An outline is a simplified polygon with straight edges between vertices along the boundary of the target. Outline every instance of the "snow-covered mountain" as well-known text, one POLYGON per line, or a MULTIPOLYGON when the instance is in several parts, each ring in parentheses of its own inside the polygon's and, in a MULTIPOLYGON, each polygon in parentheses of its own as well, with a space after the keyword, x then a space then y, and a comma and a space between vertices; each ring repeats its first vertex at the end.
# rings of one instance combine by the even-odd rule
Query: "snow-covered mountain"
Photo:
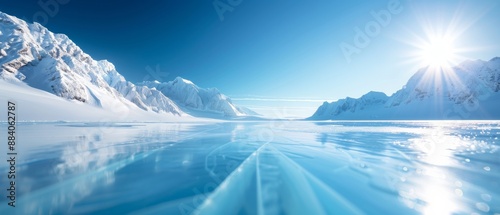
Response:
POLYGON ((426 119, 500 119, 500 64, 500 58, 496 57, 488 61, 478 60, 474 61, 468 60, 451 69, 436 70, 429 68, 421 69, 411 77, 404 87, 389 97, 380 92, 370 92, 357 99, 347 97, 331 103, 326 102, 321 105, 310 119, 426 119))
POLYGON ((251 113, 242 111, 231 103, 229 99, 215 90, 204 90, 191 83, 192 89, 188 87, 174 87, 170 93, 167 89, 158 90, 144 85, 138 86, 128 81, 117 72, 113 64, 105 60, 97 61, 83 51, 64 34, 54 34, 44 27, 37 23, 29 24, 22 20, 4 13, 0 12, 0 63, 1 67, 0 78, 10 83, 21 84, 26 84, 34 88, 46 91, 55 95, 66 99, 80 102, 104 109, 126 108, 132 111, 142 111, 181 116, 188 115, 182 111, 183 107, 192 105, 191 101, 180 99, 184 97, 191 97, 194 89, 201 93, 202 106, 192 106, 198 110, 223 112, 225 116, 241 116, 251 113), (179 103, 173 102, 171 98, 175 99, 179 103))
POLYGON ((211 112, 215 114, 221 114, 225 116, 232 117, 252 115, 257 115, 256 113, 248 109, 239 107, 233 104, 230 98, 222 94, 215 88, 204 89, 197 86, 192 82, 177 76, 175 80, 165 83, 161 83, 156 81, 150 82, 145 82, 138 84, 154 89, 158 90, 181 106, 186 108, 183 110, 193 115, 198 115, 199 111, 206 112, 211 112))

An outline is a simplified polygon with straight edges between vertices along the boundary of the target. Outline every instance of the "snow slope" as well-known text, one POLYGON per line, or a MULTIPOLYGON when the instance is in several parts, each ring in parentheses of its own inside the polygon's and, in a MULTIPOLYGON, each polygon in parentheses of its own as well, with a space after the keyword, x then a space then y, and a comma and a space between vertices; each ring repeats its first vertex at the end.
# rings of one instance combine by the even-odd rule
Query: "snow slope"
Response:
POLYGON ((226 117, 241 116, 256 114, 249 111, 245 111, 233 105, 230 100, 215 89, 202 89, 190 82, 189 86, 176 85, 171 91, 164 89, 160 91, 154 88, 142 85, 138 86, 128 81, 120 74, 116 70, 113 64, 105 60, 97 61, 83 51, 65 35, 52 33, 44 27, 37 23, 31 24, 12 16, 0 12, 0 79, 6 80, 2 84, 7 82, 19 85, 24 83, 34 88, 42 90, 71 101, 76 101, 107 110, 113 110, 119 108, 125 108, 131 111, 140 111, 179 116, 188 116, 181 109, 194 107, 199 116, 209 116, 205 112, 223 113, 226 117), (177 103, 171 100, 174 97, 177 103))
POLYGON ((421 69, 411 77, 404 87, 389 97, 380 92, 371 92, 357 99, 349 98, 343 99, 330 103, 326 102, 320 106, 310 119, 322 120, 327 119, 341 119, 345 120, 354 119, 500 119, 500 78, 500 58, 496 57, 488 61, 466 61, 448 71, 434 71, 428 68, 421 69))
MULTIPOLYGON (((117 100, 115 104, 111 104, 114 108, 105 109, 103 108, 89 105, 76 100, 70 100, 56 96, 48 92, 33 88, 24 83, 11 83, 4 80, 0 79, 0 101, 4 102, 11 101, 16 104, 16 121, 77 121, 102 122, 105 127, 110 122, 127 122, 134 121, 149 122, 172 121, 206 121, 208 120, 187 116, 181 116, 170 114, 160 114, 153 112, 144 111, 136 107, 127 107, 117 100)), ((7 119, 5 111, 1 113, 3 120, 7 119)))

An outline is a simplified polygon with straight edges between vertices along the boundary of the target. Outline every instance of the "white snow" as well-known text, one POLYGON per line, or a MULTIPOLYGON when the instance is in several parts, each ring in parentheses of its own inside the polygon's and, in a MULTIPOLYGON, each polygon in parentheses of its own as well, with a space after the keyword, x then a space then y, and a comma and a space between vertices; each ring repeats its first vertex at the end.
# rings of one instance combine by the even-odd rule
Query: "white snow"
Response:
POLYGON ((10 82, 24 82, 31 86, 70 100, 75 100, 105 109, 114 109, 116 105, 132 108, 138 107, 146 111, 184 115, 174 103, 163 95, 152 90, 141 89, 142 95, 138 92, 135 86, 129 82, 115 70, 115 66, 107 61, 96 61, 86 54, 64 34, 54 34, 39 24, 30 24, 0 12, 0 19, 2 23, 0 27, 4 33, 0 41, 4 41, 2 50, 7 49, 8 56, 0 59, 2 66, 1 77, 10 82))

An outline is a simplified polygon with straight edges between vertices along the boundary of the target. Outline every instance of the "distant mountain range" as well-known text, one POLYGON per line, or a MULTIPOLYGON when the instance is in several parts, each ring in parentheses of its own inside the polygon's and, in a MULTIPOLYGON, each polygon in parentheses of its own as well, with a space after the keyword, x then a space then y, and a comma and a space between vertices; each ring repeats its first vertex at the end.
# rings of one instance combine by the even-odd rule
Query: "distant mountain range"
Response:
POLYGON ((239 107, 233 104, 230 98, 222 94, 215 88, 204 89, 197 86, 192 82, 177 76, 175 80, 169 82, 163 83, 156 81, 139 83, 139 85, 144 86, 150 89, 155 89, 159 91, 179 105, 183 111, 189 113, 190 115, 203 117, 210 113, 214 114, 218 114, 222 113, 226 116, 236 117, 237 116, 255 116, 259 114, 245 107, 239 107))
POLYGON ((370 120, 379 119, 383 120, 406 119, 418 120, 433 119, 500 119, 500 58, 496 57, 488 61, 477 60, 473 61, 468 60, 453 68, 439 70, 428 68, 422 68, 412 76, 404 87, 389 97, 382 92, 370 92, 357 99, 348 97, 331 103, 325 101, 309 119, 318 120, 334 119, 343 120, 370 120))
POLYGON ((0 12, 0 63, 1 67, 0 76, 7 83, 26 84, 33 88, 45 91, 65 99, 79 102, 103 109, 128 108, 134 111, 140 111, 179 116, 195 115, 201 117, 224 118, 243 117, 257 114, 251 110, 234 105, 228 97, 222 94, 216 89, 204 89, 197 86, 190 81, 179 77, 169 83, 149 82, 134 84, 126 80, 121 74, 117 72, 113 64, 105 60, 97 61, 83 51, 64 34, 54 34, 44 27, 37 23, 29 24, 22 20, 4 13, 0 12))

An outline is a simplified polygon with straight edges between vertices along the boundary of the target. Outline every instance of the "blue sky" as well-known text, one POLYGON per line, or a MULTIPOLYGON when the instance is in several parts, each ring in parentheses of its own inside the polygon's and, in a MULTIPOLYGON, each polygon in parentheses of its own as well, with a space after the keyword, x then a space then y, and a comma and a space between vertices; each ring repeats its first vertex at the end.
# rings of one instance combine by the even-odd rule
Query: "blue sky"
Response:
MULTIPOLYGON (((488 60, 500 54, 500 1, 428 1, 392 0, 362 1, 358 0, 340 1, 325 0, 309 1, 287 1, 283 0, 263 1, 195 1, 177 0, 132 2, 115 0, 105 1, 89 0, 85 1, 59 0, 56 12, 48 12, 34 0, 1 1, 0 11, 31 21, 39 21, 54 32, 66 34, 95 59, 107 59, 114 63, 120 73, 133 82, 153 79, 150 71, 157 71, 163 81, 168 81, 180 76, 190 80, 202 87, 215 87, 233 98, 236 103, 248 106, 269 116, 289 116, 308 117, 323 100, 332 101, 348 96, 358 97, 371 90, 384 92, 390 95, 403 86, 411 75, 422 65, 412 54, 417 50, 412 44, 419 38, 426 39, 426 32, 454 27, 455 45, 464 51, 459 54, 464 58, 488 60), (355 45, 356 28, 366 33, 366 26, 378 21, 371 12, 380 13, 388 10, 392 18, 382 26, 379 21, 379 29, 371 28, 372 34, 368 43, 347 58, 341 48, 341 44, 355 45), (214 2, 218 2, 219 7, 233 10, 223 12, 223 21, 214 6, 214 2), (398 13, 390 12, 391 4, 397 9, 398 13)), ((42 0, 53 3, 57 0, 42 0)))

